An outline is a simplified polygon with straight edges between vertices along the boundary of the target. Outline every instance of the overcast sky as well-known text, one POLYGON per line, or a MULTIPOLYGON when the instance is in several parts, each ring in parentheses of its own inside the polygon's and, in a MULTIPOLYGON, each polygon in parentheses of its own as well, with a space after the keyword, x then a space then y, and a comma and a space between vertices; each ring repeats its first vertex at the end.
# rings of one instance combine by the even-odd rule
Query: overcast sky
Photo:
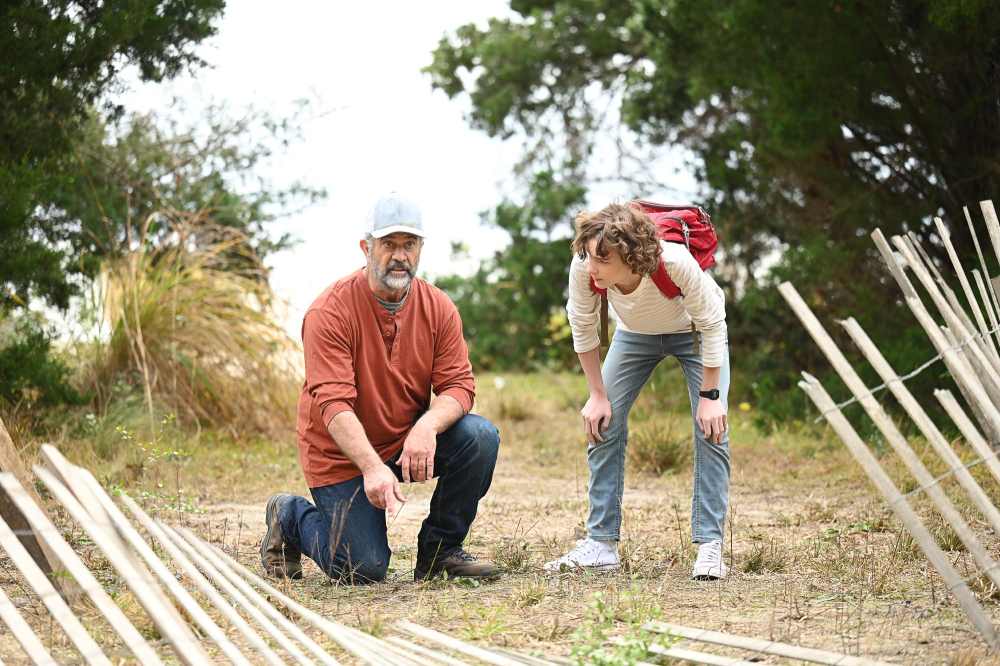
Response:
MULTIPOLYGON (((251 104, 279 116, 290 114, 296 99, 309 98, 315 111, 328 111, 304 125, 304 139, 273 163, 266 174, 279 184, 298 180, 328 190, 328 199, 278 224, 275 231, 288 231, 301 241, 294 249, 272 256, 272 285, 288 305, 284 325, 296 340, 305 308, 330 282, 364 264, 359 245, 367 212, 377 196, 395 188, 420 202, 429 234, 422 260, 420 273, 434 275, 471 271, 471 264, 453 265, 449 259, 451 241, 466 241, 474 257, 487 257, 506 241, 502 233, 479 226, 479 213, 498 203, 504 192, 517 193, 511 169, 519 154, 518 141, 501 142, 469 128, 463 116, 468 103, 448 100, 444 93, 432 91, 429 78, 419 71, 430 62, 432 50, 444 33, 464 24, 507 14, 507 3, 500 0, 342 3, 293 1, 278 4, 236 0, 229 2, 216 37, 201 45, 198 53, 212 66, 163 85, 134 85, 121 101, 129 111, 166 110, 174 96, 182 98, 191 118, 196 121, 198 110, 213 102, 224 102, 237 114, 251 104)), ((690 189, 689 176, 680 183, 690 189)))

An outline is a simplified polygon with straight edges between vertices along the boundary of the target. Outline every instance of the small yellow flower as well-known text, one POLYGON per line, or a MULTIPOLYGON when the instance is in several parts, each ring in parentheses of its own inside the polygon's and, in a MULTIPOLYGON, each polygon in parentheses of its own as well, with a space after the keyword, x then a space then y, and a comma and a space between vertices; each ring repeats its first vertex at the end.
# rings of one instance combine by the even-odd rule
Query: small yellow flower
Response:
POLYGON ((741 402, 738 407, 741 412, 746 412, 750 411, 751 407, 750 403, 746 402, 741 402))

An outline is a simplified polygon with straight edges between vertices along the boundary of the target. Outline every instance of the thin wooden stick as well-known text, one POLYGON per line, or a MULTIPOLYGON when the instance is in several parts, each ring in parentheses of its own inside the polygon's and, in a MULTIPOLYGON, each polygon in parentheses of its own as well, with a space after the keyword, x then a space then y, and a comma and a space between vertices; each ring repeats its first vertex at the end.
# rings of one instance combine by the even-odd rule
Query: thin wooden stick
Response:
MULTIPOLYGON (((925 269, 904 239, 897 236, 892 239, 914 273, 923 285, 946 323, 962 342, 974 339, 977 334, 964 323, 939 290, 925 269)), ((966 347, 972 352, 972 358, 984 385, 995 405, 1000 405, 1000 367, 994 365, 993 360, 983 354, 982 350, 973 343, 966 347)))
MULTIPOLYGON (((281 613, 269 602, 237 575, 222 561, 217 561, 213 564, 224 577, 280 627, 301 643, 323 663, 327 666, 338 666, 339 662, 297 626, 281 613)), ((195 537, 187 528, 178 527, 175 531, 206 559, 211 558, 213 554, 211 550, 203 546, 201 541, 195 537)))
POLYGON ((0 518, 0 544, 36 594, 79 652, 87 664, 94 666, 111 666, 111 662, 86 630, 55 587, 7 524, 0 518))
POLYGON ((30 626, 19 613, 14 605, 0 587, 0 618, 8 627, 14 637, 22 647, 35 666, 58 666, 58 662, 54 660, 30 626))
POLYGON ((973 269, 972 272, 976 285, 990 321, 990 325, 993 332, 992 336, 1000 335, 1000 320, 997 319, 997 315, 990 301, 990 297, 989 293, 992 289, 987 287, 983 278, 978 269, 973 269))
POLYGON ((986 441, 966 414, 950 391, 938 389, 933 392, 935 396, 955 423, 966 440, 984 462, 996 481, 1000 482, 1000 463, 997 452, 991 449, 986 441))
POLYGON ((70 573, 119 635, 141 664, 161 666, 162 661, 94 577, 88 569, 65 541, 46 515, 32 502, 29 496, 14 476, 8 473, 0 473, 0 486, 9 498, 16 504, 40 539, 46 542, 63 567, 70 573))
POLYGON ((194 635, 147 571, 137 570, 123 552, 119 542, 108 537, 107 532, 110 526, 103 527, 97 524, 73 495, 51 472, 39 465, 33 467, 37 479, 41 480, 58 502, 68 511, 70 515, 86 532, 120 575, 159 631, 168 642, 182 662, 191 666, 200 666, 209 662, 209 658, 194 635))
MULTIPOLYGON (((174 596, 181 606, 207 635, 216 642, 221 650, 231 662, 240 666, 250 666, 250 662, 228 638, 222 630, 183 586, 143 539, 114 503, 90 472, 79 468, 64 470, 77 473, 79 482, 75 486, 85 485, 89 488, 123 538, 141 557, 156 575, 160 581, 174 596)), ((60 464, 69 465, 59 454, 60 464)))
POLYGON ((131 498, 123 492, 120 496, 121 501, 146 531, 155 538, 184 573, 232 625, 236 627, 263 659, 272 666, 284 666, 285 663, 207 579, 187 556, 161 529, 147 513, 131 498))
POLYGON ((843 380, 908 469, 962 542, 980 565, 986 575, 1000 588, 1000 566, 983 546, 960 513, 909 445, 892 420, 873 396, 832 339, 792 285, 787 281, 779 286, 779 291, 843 380))
POLYGON ((268 594, 291 611, 320 630, 347 651, 370 663, 378 663, 378 655, 372 653, 371 644, 378 645, 381 641, 354 629, 331 621, 300 604, 283 593, 220 549, 211 544, 207 544, 216 556, 254 585, 268 594))
POLYGON ((734 657, 728 657, 697 651, 682 647, 666 647, 652 642, 648 647, 648 651, 652 653, 691 663, 712 666, 759 666, 757 662, 749 661, 734 657))
POLYGON ((421 626, 406 620, 401 620, 395 625, 402 630, 428 641, 442 645, 457 652, 459 652, 496 666, 523 666, 516 661, 471 644, 459 640, 442 633, 421 626))
POLYGON ((799 384, 833 428, 888 503, 890 508, 906 528, 925 555, 941 576, 948 590, 953 594, 972 624, 992 649, 1000 649, 1000 637, 973 594, 912 508, 905 497, 899 491, 853 428, 815 377, 803 373, 804 381, 799 384))
POLYGON ((1000 512, 974 478, 940 431, 910 392, 867 334, 856 320, 852 317, 842 323, 850 336, 902 406, 916 424, 921 433, 944 461, 951 472, 996 533, 1000 533, 1000 512))
MULTIPOLYGON (((911 260, 928 273, 928 277, 933 276, 934 282, 950 308, 970 334, 975 334, 977 329, 963 307, 958 298, 923 247, 919 237, 911 231, 904 236, 896 238, 905 244, 913 258, 911 260)), ((1000 368, 1000 357, 997 362, 1000 368)))
MULTIPOLYGON (((872 240, 880 253, 888 270, 902 290, 905 302, 912 311, 915 306, 924 307, 916 291, 902 267, 902 259, 891 247, 880 229, 876 229, 871 235, 872 240)), ((1000 427, 989 420, 976 401, 976 396, 985 393, 985 389, 977 377, 973 375, 974 385, 968 385, 963 382, 959 382, 958 386, 963 396, 972 407, 974 415, 991 442, 1000 443, 1000 427)), ((955 355, 944 355, 944 362, 953 376, 958 375, 958 369, 952 365, 957 362, 955 355)), ((945 350, 934 342, 941 336, 930 336, 938 354, 943 354, 945 350)))
POLYGON ((941 238, 973 315, 978 329, 995 361, 1000 363, 1000 358, 983 314, 966 275, 964 269, 951 241, 950 233, 940 217, 935 217, 934 220, 938 233, 941 238))
POLYGON ((234 600, 235 604, 247 612, 255 622, 277 641, 280 646, 296 661, 301 664, 313 664, 312 660, 307 657, 294 642, 290 639, 276 626, 261 611, 221 574, 215 566, 199 553, 176 532, 162 522, 157 522, 160 528, 205 574, 208 579, 234 600))
MULTIPOLYGON (((992 308, 987 308, 995 313, 1000 319, 1000 302, 997 297, 996 291, 993 287, 992 283, 988 280, 989 274, 973 222, 967 206, 963 206, 963 211, 968 224, 969 230, 974 243, 983 277, 988 287, 988 292, 991 298, 992 308)), ((1000 330, 993 332, 999 346, 1000 344, 1000 330)))
POLYGON ((414 653, 427 657, 437 662, 446 666, 469 666, 468 662, 461 661, 450 656, 430 649, 408 640, 395 636, 391 636, 384 639, 387 642, 407 649, 414 653))
MULTIPOLYGON (((656 621, 645 623, 644 628, 652 631, 674 635, 688 640, 742 649, 769 655, 780 656, 815 663, 840 666, 890 666, 886 664, 861 657, 856 657, 818 649, 803 647, 779 642, 736 635, 656 621)), ((870 459, 877 466, 877 461, 870 459)), ((861 446, 867 450, 862 442, 861 446)))

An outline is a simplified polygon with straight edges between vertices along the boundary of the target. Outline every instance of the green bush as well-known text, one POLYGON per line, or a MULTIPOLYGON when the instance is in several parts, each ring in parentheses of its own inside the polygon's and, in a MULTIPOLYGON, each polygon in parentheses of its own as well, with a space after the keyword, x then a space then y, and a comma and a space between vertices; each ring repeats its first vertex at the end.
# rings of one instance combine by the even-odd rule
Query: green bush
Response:
POLYGON ((0 318, 0 398, 11 406, 24 405, 52 406, 70 404, 82 404, 86 400, 70 383, 70 369, 53 349, 51 333, 45 329, 39 318, 31 314, 21 313, 0 318))

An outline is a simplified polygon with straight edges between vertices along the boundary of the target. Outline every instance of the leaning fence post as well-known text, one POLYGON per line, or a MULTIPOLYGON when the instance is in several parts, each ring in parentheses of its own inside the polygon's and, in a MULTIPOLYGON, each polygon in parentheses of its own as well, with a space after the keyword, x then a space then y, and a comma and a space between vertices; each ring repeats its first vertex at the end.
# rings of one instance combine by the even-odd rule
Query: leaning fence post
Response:
POLYGON ((962 542, 990 579, 1000 587, 1000 567, 979 541, 962 516, 914 452, 888 415, 874 398, 867 387, 793 286, 788 281, 779 285, 779 291, 840 376, 906 466, 962 542))
POLYGON ((997 457, 997 453, 991 449, 986 441, 958 403, 955 397, 948 390, 936 389, 934 394, 952 420, 957 426, 965 439, 976 452, 992 474, 996 481, 1000 482, 1000 461, 997 457))
POLYGON ((905 385, 858 322, 852 317, 842 323, 852 339, 860 349, 904 409, 914 421, 923 435, 946 464, 951 472, 996 533, 1000 534, 1000 512, 973 477, 943 435, 905 385))
POLYGON ((954 596, 973 625, 992 649, 1000 649, 1000 642, 995 629, 965 582, 951 564, 947 556, 937 544, 908 502, 881 467, 875 458, 816 378, 803 372, 804 381, 799 384, 833 428, 853 456, 888 503, 890 508, 914 539, 925 555, 941 576, 947 588, 954 596))
MULTIPOLYGON (((989 279, 989 273, 987 269, 984 256, 973 223, 969 210, 967 206, 963 206, 963 211, 968 224, 969 230, 973 240, 984 280, 989 287, 988 292, 991 298, 992 311, 1000 318, 1000 302, 997 297, 996 291, 989 279)), ((999 346, 1000 344, 1000 330, 995 330, 994 335, 999 346)))

